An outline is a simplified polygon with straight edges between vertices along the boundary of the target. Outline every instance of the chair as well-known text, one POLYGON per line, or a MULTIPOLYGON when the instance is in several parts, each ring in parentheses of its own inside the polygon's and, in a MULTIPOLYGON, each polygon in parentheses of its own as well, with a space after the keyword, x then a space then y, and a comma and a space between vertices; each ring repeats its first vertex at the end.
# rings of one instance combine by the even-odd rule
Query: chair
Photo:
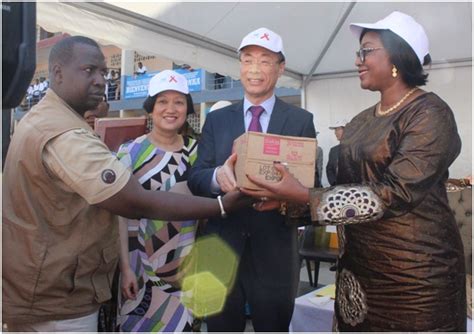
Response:
POLYGON ((468 274, 472 274, 472 187, 461 186, 456 183, 457 179, 449 179, 447 185, 447 190, 449 205, 452 210, 462 238, 464 248, 466 269, 468 274))
POLYGON ((304 260, 307 268, 310 286, 317 287, 318 283, 320 264, 320 262, 327 262, 335 264, 337 260, 339 252, 338 249, 329 247, 329 233, 325 232, 325 227, 318 227, 309 225, 305 227, 300 243, 299 254, 300 258, 300 262, 304 260), (312 278, 311 263, 313 261, 315 270, 314 279, 312 278))
POLYGON ((449 204, 454 214, 457 225, 459 228, 464 248, 465 262, 467 278, 466 280, 467 304, 467 311, 469 318, 472 318, 472 188, 466 185, 466 182, 462 179, 449 179, 446 185, 449 204))

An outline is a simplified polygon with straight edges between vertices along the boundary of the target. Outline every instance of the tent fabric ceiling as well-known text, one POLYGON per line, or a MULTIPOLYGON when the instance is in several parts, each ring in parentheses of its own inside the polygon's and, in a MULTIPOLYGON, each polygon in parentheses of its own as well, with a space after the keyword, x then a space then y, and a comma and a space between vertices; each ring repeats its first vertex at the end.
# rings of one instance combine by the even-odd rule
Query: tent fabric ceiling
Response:
POLYGON ((74 3, 39 2, 37 6, 37 23, 48 31, 85 35, 95 39, 102 44, 113 44, 119 47, 162 56, 173 60, 178 63, 188 63, 195 67, 202 67, 211 72, 216 72, 238 78, 239 72, 236 50, 242 38, 249 32, 262 26, 273 30, 282 36, 287 57, 287 71, 279 81, 279 86, 300 88, 306 76, 313 74, 316 76, 354 72, 355 51, 358 47, 358 42, 349 31, 348 26, 350 22, 374 22, 395 10, 399 10, 415 17, 425 28, 430 40, 430 52, 434 63, 472 62, 472 2, 355 2, 205 2, 129 3, 112 2, 74 3))

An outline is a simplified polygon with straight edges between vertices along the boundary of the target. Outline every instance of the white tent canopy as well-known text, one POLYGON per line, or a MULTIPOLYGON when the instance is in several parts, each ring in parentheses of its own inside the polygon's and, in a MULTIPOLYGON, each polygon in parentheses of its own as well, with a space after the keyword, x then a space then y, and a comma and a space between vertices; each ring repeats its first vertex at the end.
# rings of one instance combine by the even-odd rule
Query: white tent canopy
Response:
POLYGON ((352 22, 374 22, 395 10, 399 10, 415 17, 425 28, 430 39, 430 49, 434 64, 472 61, 472 36, 471 29, 472 11, 470 2, 459 3, 441 2, 302 2, 191 2, 143 3, 107 2, 68 3, 38 2, 38 24, 48 31, 60 31, 88 36, 104 44, 113 44, 124 49, 130 49, 160 55, 180 63, 184 63, 237 78, 239 73, 236 50, 243 36, 254 29, 264 26, 282 35, 287 56, 287 72, 278 84, 282 86, 299 88, 307 76, 350 72, 355 70, 354 62, 358 41, 349 33, 348 25, 352 22))
POLYGON ((266 27, 280 34, 284 42, 287 70, 277 84, 281 87, 302 88, 302 106, 314 114, 316 129, 321 132, 317 140, 323 149, 326 162, 330 147, 338 143, 327 125, 339 118, 351 118, 365 108, 378 101, 379 94, 360 89, 355 64, 355 52, 360 46, 349 30, 349 22, 374 22, 397 10, 409 14, 424 26, 430 41, 430 53, 433 61, 428 84, 425 88, 439 94, 453 109, 463 143, 461 154, 450 169, 453 177, 461 177, 472 172, 472 2, 217 2, 105 2, 39 2, 37 6, 37 23, 46 30, 88 36, 105 45, 112 44, 121 48, 164 57, 179 63, 186 63, 195 68, 202 68, 239 79, 239 67, 236 50, 244 36, 251 31, 260 27, 266 27))

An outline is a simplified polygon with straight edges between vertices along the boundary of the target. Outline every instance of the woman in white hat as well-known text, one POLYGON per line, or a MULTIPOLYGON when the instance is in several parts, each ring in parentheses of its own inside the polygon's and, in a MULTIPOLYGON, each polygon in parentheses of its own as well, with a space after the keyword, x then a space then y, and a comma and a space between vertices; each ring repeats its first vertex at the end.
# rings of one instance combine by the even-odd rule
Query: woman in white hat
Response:
MULTIPOLYGON (((121 288, 123 296, 120 307, 119 321, 121 331, 165 331, 169 332, 190 331, 193 319, 191 313, 180 301, 181 292, 177 282, 183 277, 179 267, 193 245, 196 228, 196 221, 161 221, 144 219, 138 220, 122 220, 120 227, 121 243, 121 288)), ((190 193, 186 185, 188 172, 196 157, 197 151, 197 141, 192 138, 180 135, 179 131, 185 122, 188 115, 194 112, 193 104, 185 77, 171 70, 165 70, 154 76, 149 83, 148 96, 143 105, 147 113, 151 114, 153 125, 151 132, 121 146, 117 155, 120 160, 130 167, 134 175, 138 177, 144 188, 157 191, 166 191, 184 193, 190 193)))
MULTIPOLYGON (((337 186, 329 189, 306 189, 293 178, 281 164, 275 165, 283 174, 282 181, 276 185, 248 178, 269 189, 267 193, 244 191, 252 195, 309 204, 311 218, 321 224, 337 224, 340 250, 336 283, 336 330, 344 331, 466 331, 465 273, 462 241, 447 199, 445 185, 448 175, 448 168, 460 152, 461 143, 452 111, 444 101, 433 93, 419 89, 428 79, 421 66, 429 63, 428 40, 423 28, 412 17, 399 12, 395 12, 373 24, 352 24, 351 29, 360 42, 356 63, 362 88, 380 92, 380 101, 359 114, 346 125, 340 149, 337 186)), ((275 206, 276 202, 266 202, 256 205, 261 211, 275 206)))

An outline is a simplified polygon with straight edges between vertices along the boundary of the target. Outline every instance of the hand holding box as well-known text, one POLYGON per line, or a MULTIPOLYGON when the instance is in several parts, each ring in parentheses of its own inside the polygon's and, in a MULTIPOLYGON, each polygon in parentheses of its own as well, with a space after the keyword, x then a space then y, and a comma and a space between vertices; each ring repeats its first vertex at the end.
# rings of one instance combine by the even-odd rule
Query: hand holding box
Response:
POLYGON ((285 136, 253 132, 247 132, 239 137, 234 141, 233 152, 237 153, 237 161, 235 165, 235 173, 238 187, 243 187, 251 189, 260 189, 245 176, 250 175, 260 177, 270 182, 277 182, 281 179, 281 175, 273 166, 274 161, 278 161, 285 164, 289 170, 299 181, 304 186, 310 188, 314 187, 316 154, 317 140, 312 138, 285 136))

